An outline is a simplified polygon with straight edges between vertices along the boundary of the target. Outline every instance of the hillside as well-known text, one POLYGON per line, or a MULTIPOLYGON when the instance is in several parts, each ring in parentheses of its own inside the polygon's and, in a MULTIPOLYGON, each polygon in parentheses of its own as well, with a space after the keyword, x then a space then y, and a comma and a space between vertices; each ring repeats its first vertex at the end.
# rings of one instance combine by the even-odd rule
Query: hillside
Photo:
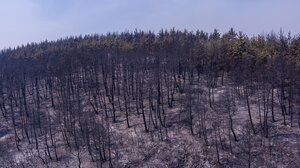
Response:
POLYGON ((140 31, 71 37, 54 41, 48 41, 2 50, 0 54, 0 167, 290 167, 300 167, 300 147, 300 36, 292 37, 274 33, 249 37, 242 33, 236 33, 233 29, 221 35, 217 30, 209 34, 203 31, 192 32, 172 30, 161 30, 158 34, 140 31))

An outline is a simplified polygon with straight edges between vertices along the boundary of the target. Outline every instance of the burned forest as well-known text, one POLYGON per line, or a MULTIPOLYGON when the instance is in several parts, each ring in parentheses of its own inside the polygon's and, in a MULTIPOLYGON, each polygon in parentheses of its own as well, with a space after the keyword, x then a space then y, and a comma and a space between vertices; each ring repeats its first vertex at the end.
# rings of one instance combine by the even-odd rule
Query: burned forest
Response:
POLYGON ((225 33, 219 33, 216 29, 212 32, 179 30, 171 29, 157 32, 136 30, 131 32, 111 33, 100 35, 71 36, 53 41, 45 41, 4 49, 0 53, 0 167, 154 167, 286 167, 293 168, 300 167, 300 35, 292 36, 283 32, 252 36, 231 29, 225 33))

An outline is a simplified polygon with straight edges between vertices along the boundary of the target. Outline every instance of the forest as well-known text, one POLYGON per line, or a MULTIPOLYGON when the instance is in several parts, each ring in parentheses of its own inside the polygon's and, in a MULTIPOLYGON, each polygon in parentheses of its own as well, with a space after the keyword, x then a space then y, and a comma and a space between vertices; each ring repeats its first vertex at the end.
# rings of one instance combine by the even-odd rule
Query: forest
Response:
POLYGON ((216 30, 212 32, 180 30, 170 29, 157 32, 136 30, 131 32, 125 32, 66 37, 53 41, 45 41, 4 49, 0 53, 0 167, 157 167, 286 167, 295 168, 300 166, 300 36, 274 32, 250 37, 233 29, 223 34, 216 30))

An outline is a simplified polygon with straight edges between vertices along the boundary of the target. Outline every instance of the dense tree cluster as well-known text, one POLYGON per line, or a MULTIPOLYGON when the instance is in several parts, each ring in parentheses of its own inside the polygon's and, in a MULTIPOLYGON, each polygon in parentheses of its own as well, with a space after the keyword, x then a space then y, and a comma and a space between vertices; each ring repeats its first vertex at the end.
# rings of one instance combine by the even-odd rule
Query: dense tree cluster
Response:
POLYGON ((16 149, 22 150, 20 143, 26 141, 34 146, 37 155, 43 163, 47 164, 48 160, 60 160, 59 146, 63 145, 73 152, 81 167, 81 150, 89 154, 91 161, 96 162, 100 168, 104 163, 114 167, 114 152, 116 140, 112 138, 111 126, 118 122, 124 122, 128 128, 133 127, 135 118, 141 118, 140 127, 154 139, 165 141, 169 139, 169 130, 173 123, 172 109, 180 108, 181 121, 191 134, 204 140, 206 146, 214 146, 218 163, 223 164, 229 161, 222 160, 221 151, 238 155, 236 146, 242 145, 238 141, 243 141, 244 146, 240 148, 248 156, 247 161, 249 168, 253 157, 251 143, 258 133, 261 138, 267 139, 274 135, 270 130, 270 125, 279 121, 291 127, 300 127, 300 84, 300 37, 285 36, 282 32, 256 36, 251 38, 240 32, 236 33, 233 29, 221 35, 217 30, 211 33, 200 31, 193 32, 185 31, 162 30, 158 33, 139 31, 109 34, 105 35, 91 35, 65 38, 55 41, 46 41, 39 43, 34 43, 12 49, 2 50, 0 54, 0 109, 2 118, 10 125, 16 149), (243 131, 238 131, 233 118, 237 109, 236 101, 245 103, 247 114, 245 126, 243 131), (259 122, 254 121, 253 105, 259 105, 259 122), (215 95, 218 88, 225 88, 220 97, 215 95))

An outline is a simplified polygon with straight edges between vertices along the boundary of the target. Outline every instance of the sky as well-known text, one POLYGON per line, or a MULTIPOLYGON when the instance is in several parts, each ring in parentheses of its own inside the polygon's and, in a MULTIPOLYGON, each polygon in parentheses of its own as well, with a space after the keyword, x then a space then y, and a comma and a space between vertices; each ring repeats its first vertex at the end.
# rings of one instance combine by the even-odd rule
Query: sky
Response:
POLYGON ((272 31, 279 32, 281 28, 285 33, 290 32, 295 35, 300 33, 300 0, 0 0, 0 49, 12 47, 32 42, 39 42, 45 40, 55 40, 63 37, 90 34, 105 34, 108 32, 117 32, 139 30, 149 30, 157 32, 161 29, 169 29, 173 28, 181 30, 186 29, 191 31, 200 30, 211 32, 216 29, 223 33, 227 31, 232 27, 237 31, 242 31, 250 36, 264 33, 268 33, 272 31))

